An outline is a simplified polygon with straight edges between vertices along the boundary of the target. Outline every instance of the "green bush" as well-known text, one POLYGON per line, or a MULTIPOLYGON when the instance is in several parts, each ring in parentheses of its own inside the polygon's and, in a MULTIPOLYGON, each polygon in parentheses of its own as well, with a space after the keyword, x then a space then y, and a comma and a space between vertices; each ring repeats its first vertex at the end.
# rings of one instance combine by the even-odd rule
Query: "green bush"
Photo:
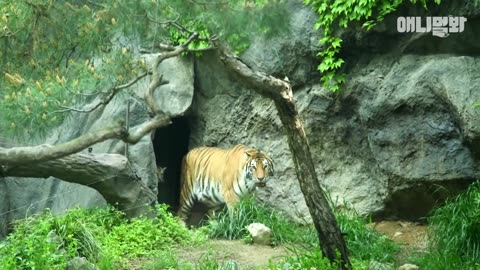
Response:
POLYGON ((151 254, 162 249, 166 249, 179 244, 194 243, 202 240, 199 235, 181 226, 164 205, 160 205, 153 209, 153 218, 137 218, 129 220, 124 218, 124 214, 112 208, 100 209, 73 209, 61 216, 54 215, 48 211, 40 215, 20 221, 16 224, 14 230, 0 246, 0 270, 18 269, 65 269, 66 263, 74 257, 79 256, 86 257, 89 261, 97 264, 102 270, 115 269, 125 264, 130 259, 151 254))

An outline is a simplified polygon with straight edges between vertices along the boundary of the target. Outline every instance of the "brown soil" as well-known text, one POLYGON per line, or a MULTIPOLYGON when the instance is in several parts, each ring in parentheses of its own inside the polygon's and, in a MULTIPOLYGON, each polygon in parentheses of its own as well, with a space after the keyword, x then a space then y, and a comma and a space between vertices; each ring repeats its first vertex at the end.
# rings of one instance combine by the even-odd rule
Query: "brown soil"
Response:
POLYGON ((427 244, 427 226, 417 223, 408 222, 404 221, 383 221, 370 224, 368 225, 370 226, 379 232, 386 235, 386 236, 399 244, 403 246, 421 249, 425 249, 427 244))
POLYGON ((178 253, 179 258, 182 260, 193 262, 200 260, 203 256, 207 256, 221 262, 225 262, 231 260, 235 261, 240 269, 255 269, 258 267, 267 266, 270 260, 275 262, 282 259, 288 254, 284 247, 274 247, 251 244, 247 244, 240 240, 210 240, 206 246, 194 247, 183 249, 178 253))

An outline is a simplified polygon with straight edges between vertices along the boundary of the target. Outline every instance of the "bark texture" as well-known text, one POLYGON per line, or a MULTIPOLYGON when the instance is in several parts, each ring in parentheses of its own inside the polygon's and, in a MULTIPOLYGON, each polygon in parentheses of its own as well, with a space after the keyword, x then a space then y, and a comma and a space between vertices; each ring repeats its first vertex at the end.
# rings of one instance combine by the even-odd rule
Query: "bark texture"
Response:
POLYGON ((320 245, 323 255, 333 262, 337 260, 336 251, 340 252, 341 258, 341 269, 351 269, 351 264, 349 260, 346 245, 339 227, 325 194, 319 183, 312 158, 308 142, 298 110, 296 109, 291 86, 288 81, 279 79, 269 75, 253 70, 232 54, 226 48, 220 48, 220 58, 230 72, 231 73, 258 93, 263 96, 273 100, 284 128, 287 134, 289 147, 293 158, 296 172, 299 183, 315 227, 317 231, 320 245))
POLYGON ((117 204, 118 209, 124 211, 128 217, 133 217, 147 212, 149 206, 156 201, 156 196, 136 174, 131 168, 128 159, 124 156, 117 154, 93 154, 79 153, 60 158, 33 164, 24 164, 4 167, 3 174, 6 176, 43 178, 54 177, 69 182, 88 186, 98 191, 108 202, 117 204))

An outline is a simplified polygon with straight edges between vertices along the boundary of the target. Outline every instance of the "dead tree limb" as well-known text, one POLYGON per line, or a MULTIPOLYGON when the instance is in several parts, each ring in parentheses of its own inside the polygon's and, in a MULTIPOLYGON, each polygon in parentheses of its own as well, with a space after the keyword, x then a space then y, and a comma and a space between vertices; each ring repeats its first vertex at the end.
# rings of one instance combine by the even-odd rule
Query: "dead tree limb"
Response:
POLYGON ((241 81, 261 95, 273 100, 287 135, 289 147, 292 154, 297 176, 299 183, 318 235, 318 238, 323 255, 327 257, 331 262, 335 262, 337 259, 336 251, 340 252, 341 256, 341 269, 351 269, 351 267, 345 242, 333 212, 327 199, 325 192, 320 186, 315 169, 308 142, 299 113, 295 105, 292 88, 289 82, 271 76, 258 71, 254 71, 224 47, 219 46, 219 50, 220 58, 226 67, 228 71, 241 81))
POLYGON ((53 177, 69 182, 88 186, 98 191, 104 198, 108 202, 115 203, 119 210, 124 211, 128 217, 133 217, 146 212, 151 204, 156 201, 156 196, 136 174, 131 168, 126 157, 118 154, 89 154, 79 153, 60 158, 37 163, 15 165, 11 166, 4 166, 2 170, 3 176, 44 178, 53 177))

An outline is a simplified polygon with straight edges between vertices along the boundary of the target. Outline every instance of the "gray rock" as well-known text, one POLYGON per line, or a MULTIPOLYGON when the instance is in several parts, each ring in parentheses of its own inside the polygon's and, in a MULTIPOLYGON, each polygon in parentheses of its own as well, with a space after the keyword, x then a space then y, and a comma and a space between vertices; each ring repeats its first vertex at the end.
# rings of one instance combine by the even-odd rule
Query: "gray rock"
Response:
MULTIPOLYGON (((288 40, 254 43, 244 56, 248 63, 269 73, 280 74, 286 65, 287 76, 293 78, 295 99, 303 120, 317 172, 322 185, 329 193, 334 202, 354 207, 359 213, 413 219, 425 216, 439 200, 463 190, 480 175, 479 165, 480 149, 477 145, 480 140, 480 110, 472 105, 480 100, 480 65, 477 56, 460 55, 466 52, 446 43, 441 51, 434 48, 421 55, 398 52, 398 46, 356 55, 366 49, 348 48, 353 56, 349 59, 347 82, 340 93, 332 93, 324 89, 316 78, 290 76, 303 73, 288 61, 292 58, 301 59, 301 54, 296 54, 298 46, 312 54, 319 49, 310 42, 295 43, 296 36, 288 40), (277 45, 290 54, 279 54, 277 45), (444 50, 450 50, 453 54, 444 54, 444 50), (263 59, 255 63, 256 58, 263 59)), ((214 55, 206 55, 198 61, 196 72, 197 86, 190 117, 191 127, 190 147, 204 145, 228 147, 240 143, 256 147, 270 154, 276 165, 276 178, 269 182, 266 188, 257 190, 258 198, 285 212, 298 222, 309 222, 310 217, 298 184, 286 137, 272 101, 259 96, 229 76, 214 55)), ((292 18, 305 17, 294 22, 292 28, 299 29, 315 16, 299 16, 308 10, 297 9, 291 12, 292 18)), ((477 20, 469 20, 469 27, 479 29, 477 20)), ((388 31, 377 31, 376 35, 388 39, 388 31)), ((305 40, 317 35, 308 31, 305 40)))
POLYGON ((94 264, 88 261, 86 258, 82 257, 76 257, 72 259, 67 263, 67 265, 66 270, 99 270, 99 268, 94 264))
POLYGON ((396 268, 391 264, 378 262, 376 261, 371 261, 368 266, 368 270, 393 270, 396 268))
POLYGON ((400 270, 417 270, 420 268, 416 265, 412 264, 405 264, 401 266, 397 269, 400 270))
POLYGON ((272 232, 270 228, 261 223, 252 223, 247 226, 247 229, 251 236, 253 240, 253 243, 261 245, 270 245, 272 242, 272 232))

